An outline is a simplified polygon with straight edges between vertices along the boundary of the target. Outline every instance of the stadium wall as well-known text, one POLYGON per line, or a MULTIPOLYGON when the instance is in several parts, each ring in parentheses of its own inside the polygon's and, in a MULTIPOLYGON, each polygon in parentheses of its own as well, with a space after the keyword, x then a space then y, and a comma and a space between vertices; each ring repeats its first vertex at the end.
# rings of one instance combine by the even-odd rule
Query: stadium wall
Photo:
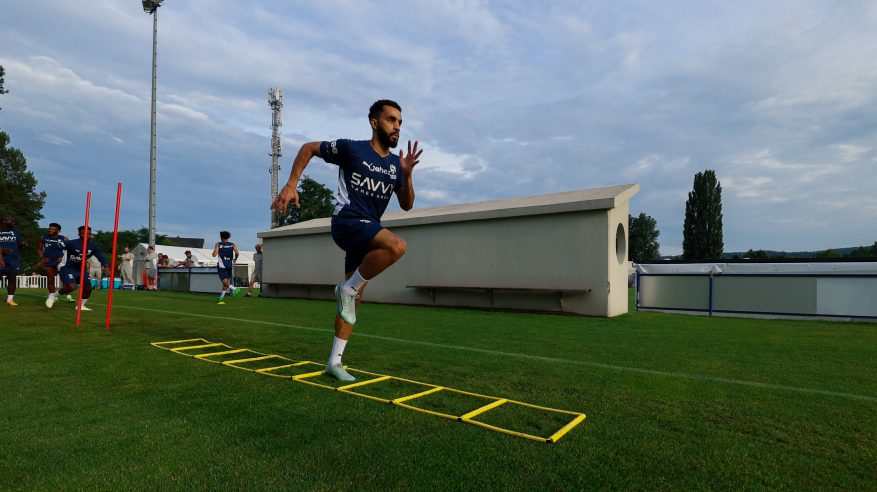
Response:
MULTIPOLYGON (((639 186, 634 184, 496 201, 446 206, 385 214, 382 224, 404 238, 408 245, 407 253, 401 260, 369 283, 363 297, 366 302, 373 302, 557 312, 598 316, 614 316, 627 313, 627 229, 630 198, 639 191, 639 186)), ((333 286, 343 279, 343 252, 332 242, 329 219, 316 219, 259 233, 263 243, 263 296, 333 299, 333 286)))

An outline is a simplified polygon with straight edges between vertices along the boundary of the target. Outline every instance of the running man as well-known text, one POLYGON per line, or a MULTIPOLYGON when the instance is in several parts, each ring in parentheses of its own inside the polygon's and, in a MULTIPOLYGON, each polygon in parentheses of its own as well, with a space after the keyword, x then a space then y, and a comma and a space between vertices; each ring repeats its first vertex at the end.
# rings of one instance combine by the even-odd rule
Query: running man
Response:
POLYGON ((47 276, 47 285, 49 293, 45 303, 46 307, 50 309, 52 308, 59 294, 56 291, 55 281, 59 266, 64 261, 65 243, 63 243, 69 239, 64 236, 60 235, 61 227, 59 223, 50 223, 48 227, 48 234, 42 237, 38 246, 38 253, 47 276))
POLYGON ((327 364, 327 374, 343 381, 355 381, 342 364, 342 355, 356 320, 356 309, 365 284, 400 259, 407 247, 405 240, 382 226, 380 220, 394 192, 401 207, 408 212, 413 206, 415 197, 412 174, 422 152, 415 141, 413 148, 409 140, 407 157, 400 149, 398 157, 389 150, 398 145, 402 123, 401 108, 398 103, 388 100, 378 100, 370 108, 368 117, 372 131, 371 139, 366 141, 339 140, 305 143, 295 158, 289 179, 272 205, 275 212, 285 215, 291 201, 299 208, 298 182, 305 168, 314 156, 339 167, 339 184, 331 229, 334 241, 346 253, 344 269, 346 281, 337 285, 335 291, 338 307, 334 325, 335 335, 327 364))
POLYGON ((90 240, 91 227, 86 233, 85 226, 79 226, 78 231, 79 239, 63 241, 67 255, 66 263, 60 269, 60 275, 63 287, 59 290, 59 294, 67 294, 74 291, 80 283, 83 289, 81 304, 77 307, 82 311, 92 311, 86 305, 92 291, 88 268, 84 272, 84 278, 80 278, 80 274, 82 262, 86 261, 93 256, 99 260, 103 268, 106 269, 108 262, 100 247, 95 243, 88 241, 88 251, 83 255, 83 242, 87 234, 90 240))
POLYGON ((212 255, 214 257, 218 257, 218 274, 223 286, 221 294, 217 300, 219 305, 225 305, 224 298, 230 289, 232 294, 235 298, 238 294, 238 290, 233 286, 233 265, 239 256, 239 252, 235 243, 229 242, 230 234, 228 231, 220 231, 220 237, 221 241, 216 243, 212 255))
MULTIPOLYGON (((247 297, 251 297, 254 287, 255 283, 258 282, 261 284, 262 280, 262 244, 256 244, 255 249, 256 251, 253 256, 254 262, 254 270, 251 278, 249 283, 247 297)), ((261 297, 261 293, 259 296, 261 297)))
POLYGON ((12 307, 19 305, 13 300, 17 285, 16 278, 19 272, 20 265, 19 248, 27 247, 27 243, 23 239, 22 233, 14 227, 15 223, 11 216, 3 216, 0 220, 0 278, 5 277, 7 282, 7 297, 6 304, 12 307))

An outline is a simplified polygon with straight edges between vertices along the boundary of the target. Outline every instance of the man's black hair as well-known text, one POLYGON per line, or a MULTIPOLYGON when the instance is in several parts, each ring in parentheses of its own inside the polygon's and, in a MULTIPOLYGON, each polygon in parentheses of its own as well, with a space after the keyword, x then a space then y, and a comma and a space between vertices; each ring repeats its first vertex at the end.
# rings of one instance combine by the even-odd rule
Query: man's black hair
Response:
POLYGON ((48 227, 55 227, 59 229, 60 231, 62 227, 60 224, 56 223, 52 222, 54 223, 50 223, 48 227))
POLYGON ((226 231, 220 231, 220 237, 222 240, 226 240, 230 238, 231 235, 230 232, 226 231))
POLYGON ((373 119, 377 119, 383 110, 383 106, 390 106, 395 108, 401 112, 402 110, 399 104, 394 101, 386 99, 376 101, 374 104, 372 104, 369 110, 369 120, 373 119))
MULTIPOLYGON (((85 226, 83 225, 81 226, 79 226, 77 230, 80 232, 82 232, 85 228, 85 226)), ((91 232, 93 230, 89 225, 89 232, 91 232)))

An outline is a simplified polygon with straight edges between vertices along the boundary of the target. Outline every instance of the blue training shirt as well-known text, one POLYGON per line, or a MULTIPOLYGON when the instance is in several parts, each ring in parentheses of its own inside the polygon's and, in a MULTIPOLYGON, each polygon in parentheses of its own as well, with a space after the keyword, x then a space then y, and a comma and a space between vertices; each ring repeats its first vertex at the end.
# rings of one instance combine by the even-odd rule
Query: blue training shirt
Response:
POLYGON ((355 141, 344 139, 340 139, 330 142, 320 142, 320 157, 327 162, 339 166, 338 188, 334 214, 342 217, 365 218, 379 222, 396 188, 404 185, 399 156, 391 153, 386 157, 381 157, 371 146, 369 141, 355 141))
POLYGON ((42 246, 42 254, 44 258, 47 258, 51 261, 62 261, 65 247, 64 242, 67 238, 61 235, 52 236, 47 234, 41 238, 42 246))
POLYGON ((0 230, 0 248, 4 248, 12 251, 9 253, 4 252, 2 253, 4 263, 12 267, 17 268, 20 266, 18 243, 24 240, 20 230, 14 228, 9 229, 4 229, 0 230))
POLYGON ((233 268, 234 252, 234 243, 225 241, 222 241, 217 243, 219 246, 218 257, 220 265, 217 266, 220 268, 230 269, 233 268))
MULTIPOLYGON (((67 255, 66 267, 79 270, 83 261, 82 242, 82 238, 77 238, 72 240, 68 240, 63 242, 67 255)), ((94 256, 98 258, 102 266, 107 266, 108 262, 101 249, 96 243, 89 241, 86 258, 94 256)))

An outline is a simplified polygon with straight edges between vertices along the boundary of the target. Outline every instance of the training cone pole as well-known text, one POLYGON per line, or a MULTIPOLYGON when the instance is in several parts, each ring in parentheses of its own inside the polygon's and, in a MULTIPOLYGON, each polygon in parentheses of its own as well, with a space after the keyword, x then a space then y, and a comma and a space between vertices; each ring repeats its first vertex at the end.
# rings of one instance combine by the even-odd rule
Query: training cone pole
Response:
POLYGON ((89 191, 87 195, 85 215, 84 232, 85 232, 82 245, 82 253, 80 270, 79 287, 78 298, 76 308, 77 315, 76 318, 76 326, 80 325, 82 309, 81 311, 85 276, 86 270, 87 254, 88 250, 87 247, 89 235, 89 220, 90 208, 91 192, 89 191))
POLYGON ((122 190, 122 183, 117 183, 117 192, 115 216, 113 236, 111 264, 107 310, 105 329, 109 331, 111 318, 113 293, 115 289, 115 285, 114 280, 117 252, 118 225, 119 219, 121 194, 122 190))

